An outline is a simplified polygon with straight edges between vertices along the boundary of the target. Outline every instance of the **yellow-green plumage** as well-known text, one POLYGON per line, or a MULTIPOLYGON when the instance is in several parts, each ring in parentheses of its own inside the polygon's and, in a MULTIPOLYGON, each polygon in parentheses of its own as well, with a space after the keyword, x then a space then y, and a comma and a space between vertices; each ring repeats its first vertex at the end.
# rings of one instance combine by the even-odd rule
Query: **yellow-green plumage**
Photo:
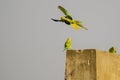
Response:
POLYGON ((61 21, 65 22, 67 24, 71 24, 73 28, 73 29, 78 30, 80 29, 80 27, 86 30, 89 30, 87 28, 83 26, 82 22, 75 20, 74 21, 71 15, 70 15, 66 9, 61 6, 58 6, 58 7, 65 15, 66 16, 61 17, 61 21))
POLYGON ((58 7, 66 16, 65 17, 72 20, 72 16, 70 14, 66 9, 61 6, 58 6, 58 7))
POLYGON ((64 46, 64 50, 67 50, 72 49, 72 38, 70 36, 65 43, 64 46))
POLYGON ((110 53, 115 54, 116 54, 117 50, 116 47, 112 46, 109 50, 110 53))

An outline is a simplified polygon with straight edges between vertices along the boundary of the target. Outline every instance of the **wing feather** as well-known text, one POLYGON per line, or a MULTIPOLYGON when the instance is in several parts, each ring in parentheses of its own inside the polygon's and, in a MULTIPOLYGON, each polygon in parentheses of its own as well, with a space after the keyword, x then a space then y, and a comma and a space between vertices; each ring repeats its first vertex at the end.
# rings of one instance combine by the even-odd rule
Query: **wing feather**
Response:
POLYGON ((65 17, 69 17, 67 18, 72 19, 72 17, 64 7, 60 6, 57 7, 67 16, 65 17))

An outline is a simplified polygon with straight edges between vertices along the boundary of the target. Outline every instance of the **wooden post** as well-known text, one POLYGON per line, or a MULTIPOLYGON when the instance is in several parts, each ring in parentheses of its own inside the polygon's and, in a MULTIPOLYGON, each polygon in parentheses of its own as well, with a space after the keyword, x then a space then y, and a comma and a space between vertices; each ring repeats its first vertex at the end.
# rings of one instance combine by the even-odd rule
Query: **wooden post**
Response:
POLYGON ((105 51, 102 51, 94 49, 86 49, 84 50, 67 50, 66 55, 66 65, 65 76, 65 80, 120 80, 120 55, 116 54, 112 54, 105 51))

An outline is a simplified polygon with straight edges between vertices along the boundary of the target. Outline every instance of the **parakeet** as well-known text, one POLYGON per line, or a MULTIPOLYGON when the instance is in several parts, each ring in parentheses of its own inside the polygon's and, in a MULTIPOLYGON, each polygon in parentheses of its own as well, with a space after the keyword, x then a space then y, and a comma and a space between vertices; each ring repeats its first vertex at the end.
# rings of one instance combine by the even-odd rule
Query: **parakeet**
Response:
POLYGON ((68 50, 72 48, 72 38, 70 36, 66 41, 64 45, 64 50, 68 50))
POLYGON ((62 16, 60 20, 58 20, 51 18, 53 21, 59 22, 63 22, 67 24, 68 25, 72 25, 73 29, 78 30, 80 29, 80 27, 86 30, 89 30, 87 28, 83 26, 82 22, 78 21, 73 19, 71 15, 70 15, 66 9, 61 6, 58 6, 58 10, 59 8, 65 15, 66 16, 62 16))
POLYGON ((109 50, 110 53, 115 54, 116 54, 117 50, 116 47, 112 46, 109 50))

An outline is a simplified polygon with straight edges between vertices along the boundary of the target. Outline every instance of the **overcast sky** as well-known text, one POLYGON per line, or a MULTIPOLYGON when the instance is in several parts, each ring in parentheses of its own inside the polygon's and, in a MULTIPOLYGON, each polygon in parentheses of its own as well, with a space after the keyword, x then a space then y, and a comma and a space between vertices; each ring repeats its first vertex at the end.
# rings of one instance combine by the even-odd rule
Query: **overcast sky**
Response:
POLYGON ((117 53, 120 53, 120 19, 120 1, 118 0, 0 0, 0 66, 0 80, 55 80, 64 80, 65 66, 65 56, 66 58, 65 52, 63 52, 65 42, 68 37, 72 37, 73 39, 73 49, 96 49, 106 51, 113 45, 117 47, 117 53), (60 5, 67 9, 70 12, 74 19, 79 20, 89 29, 87 30, 82 29, 78 31, 76 31, 69 25, 67 25, 63 23, 58 23, 51 20, 51 18, 61 19, 60 18, 60 17, 65 15, 57 8, 59 4, 60 5))

